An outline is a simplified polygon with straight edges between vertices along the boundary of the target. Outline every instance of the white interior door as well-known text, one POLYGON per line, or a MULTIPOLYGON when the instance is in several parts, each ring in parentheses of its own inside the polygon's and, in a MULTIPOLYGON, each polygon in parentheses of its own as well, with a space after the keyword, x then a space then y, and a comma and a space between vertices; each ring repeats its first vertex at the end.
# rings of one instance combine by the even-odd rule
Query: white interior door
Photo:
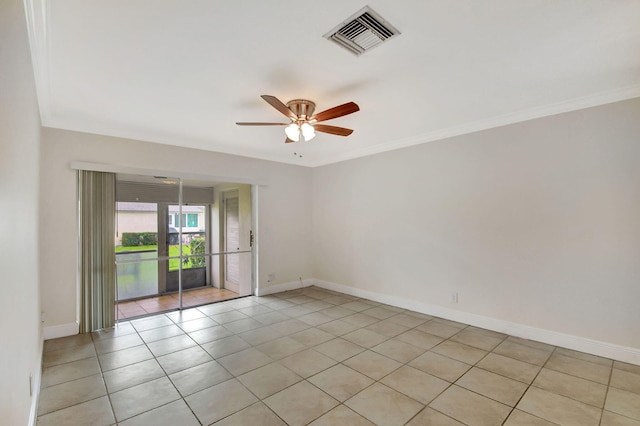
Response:
MULTIPOLYGON (((237 191, 225 193, 224 203, 223 238, 223 251, 227 253, 240 251, 240 231, 239 208, 239 201, 237 191)), ((240 267, 239 256, 235 254, 226 254, 223 261, 224 263, 223 271, 224 277, 224 288, 239 293, 240 277, 240 267)))
POLYGON ((225 253, 223 263, 223 277, 224 287, 241 295, 247 295, 251 294, 251 191, 250 185, 241 185, 236 189, 223 192, 223 249, 225 253))

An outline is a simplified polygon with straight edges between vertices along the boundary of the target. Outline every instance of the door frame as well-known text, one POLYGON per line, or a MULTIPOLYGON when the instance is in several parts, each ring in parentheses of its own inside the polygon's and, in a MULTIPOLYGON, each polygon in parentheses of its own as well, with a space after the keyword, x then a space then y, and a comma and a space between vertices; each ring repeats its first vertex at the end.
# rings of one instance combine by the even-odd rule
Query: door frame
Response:
MULTIPOLYGON (((215 207, 212 212, 212 223, 211 230, 217 234, 211 240, 213 245, 211 249, 211 253, 224 253, 225 215, 225 207, 224 200, 230 195, 237 194, 239 202, 240 240, 240 285, 236 292, 240 295, 256 295, 255 270, 257 264, 256 253, 257 243, 256 239, 257 197, 256 185, 242 184, 223 184, 216 186, 215 196, 215 207), (253 235, 253 244, 250 244, 250 235, 253 235), (245 254, 249 255, 245 259, 245 254)), ((219 288, 225 288, 225 254, 213 256, 212 263, 212 286, 219 288)), ((237 290, 229 288, 229 290, 235 291, 237 290)))

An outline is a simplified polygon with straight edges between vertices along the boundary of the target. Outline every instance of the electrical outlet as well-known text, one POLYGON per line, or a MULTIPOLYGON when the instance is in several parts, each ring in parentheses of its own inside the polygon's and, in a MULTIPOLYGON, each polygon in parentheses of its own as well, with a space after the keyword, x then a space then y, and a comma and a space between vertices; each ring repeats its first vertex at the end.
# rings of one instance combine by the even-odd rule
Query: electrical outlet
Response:
POLYGON ((456 304, 458 304, 458 293, 456 292, 452 292, 451 295, 451 303, 456 304))

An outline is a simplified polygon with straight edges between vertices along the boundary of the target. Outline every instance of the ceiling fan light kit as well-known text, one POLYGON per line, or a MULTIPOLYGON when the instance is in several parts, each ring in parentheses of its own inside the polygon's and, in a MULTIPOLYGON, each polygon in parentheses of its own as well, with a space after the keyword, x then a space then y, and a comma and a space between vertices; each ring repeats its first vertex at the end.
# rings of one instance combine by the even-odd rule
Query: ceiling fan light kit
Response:
POLYGON ((285 132, 287 136, 291 141, 296 142, 300 141, 300 133, 305 141, 309 141, 316 136, 314 127, 307 123, 300 125, 296 123, 292 123, 285 128, 285 132))
POLYGON ((316 136, 316 135, 314 127, 308 123, 303 123, 300 127, 301 132, 306 142, 312 139, 316 136))
POLYGON ((349 136, 354 130, 341 127, 326 125, 317 123, 347 115, 359 111, 358 105, 353 102, 349 102, 321 112, 317 114, 313 115, 316 106, 314 102, 302 99, 295 99, 285 104, 275 97, 270 95, 262 95, 261 97, 268 103, 292 121, 288 123, 243 122, 236 122, 237 125, 246 126, 279 125, 285 126, 286 143, 296 142, 300 141, 301 137, 306 141, 310 141, 316 136, 316 132, 322 132, 342 136, 349 136))
POLYGON ((302 99, 297 99, 288 102, 286 105, 298 118, 285 128, 285 132, 290 140, 294 142, 299 142, 301 133, 305 141, 309 141, 316 136, 314 127, 306 121, 312 115, 315 109, 315 103, 302 99))

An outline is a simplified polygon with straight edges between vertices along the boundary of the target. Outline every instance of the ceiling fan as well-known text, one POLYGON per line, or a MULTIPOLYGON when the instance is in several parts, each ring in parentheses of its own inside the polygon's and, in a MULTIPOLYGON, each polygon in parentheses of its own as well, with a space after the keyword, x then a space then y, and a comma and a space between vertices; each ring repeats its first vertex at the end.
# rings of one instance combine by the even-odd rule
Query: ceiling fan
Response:
POLYGON ((291 120, 291 123, 249 122, 236 122, 237 125, 246 126, 258 126, 277 125, 286 126, 285 131, 287 137, 285 143, 298 142, 301 137, 306 141, 313 139, 316 131, 342 136, 347 136, 354 132, 352 129, 316 123, 347 115, 359 111, 358 105, 353 102, 349 102, 329 109, 313 115, 315 108, 315 103, 311 101, 302 99, 295 99, 285 104, 275 97, 270 95, 260 95, 264 100, 291 120))

